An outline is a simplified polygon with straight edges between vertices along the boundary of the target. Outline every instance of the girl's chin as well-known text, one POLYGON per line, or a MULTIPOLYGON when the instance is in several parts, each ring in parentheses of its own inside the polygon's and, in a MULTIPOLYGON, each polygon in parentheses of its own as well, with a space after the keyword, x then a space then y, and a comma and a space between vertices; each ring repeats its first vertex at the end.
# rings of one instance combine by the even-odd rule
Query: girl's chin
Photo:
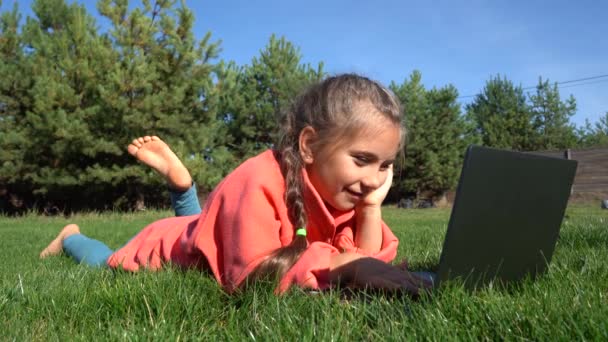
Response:
POLYGON ((356 205, 356 202, 352 202, 344 200, 332 203, 325 202, 328 207, 331 211, 344 212, 350 211, 354 209, 356 205))

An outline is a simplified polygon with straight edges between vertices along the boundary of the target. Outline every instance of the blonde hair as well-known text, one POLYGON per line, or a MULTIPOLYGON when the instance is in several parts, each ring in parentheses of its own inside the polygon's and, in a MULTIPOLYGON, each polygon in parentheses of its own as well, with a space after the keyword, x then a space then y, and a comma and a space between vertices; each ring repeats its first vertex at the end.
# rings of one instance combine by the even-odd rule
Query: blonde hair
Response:
POLYGON ((256 279, 273 277, 279 280, 295 264, 307 246, 306 236, 295 235, 295 229, 305 228, 307 221, 306 209, 303 197, 303 184, 302 171, 304 164, 299 151, 299 134, 307 126, 313 127, 317 135, 315 146, 334 146, 336 142, 347 135, 366 127, 380 115, 400 127, 402 144, 405 136, 401 107, 395 95, 380 84, 365 77, 353 74, 343 74, 328 78, 308 88, 293 104, 290 110, 282 116, 279 139, 275 150, 285 181, 285 200, 289 213, 289 217, 294 227, 294 239, 291 243, 272 252, 261 264, 256 267, 248 277, 246 283, 256 279), (354 110, 363 103, 370 104, 374 110, 366 111, 354 110))

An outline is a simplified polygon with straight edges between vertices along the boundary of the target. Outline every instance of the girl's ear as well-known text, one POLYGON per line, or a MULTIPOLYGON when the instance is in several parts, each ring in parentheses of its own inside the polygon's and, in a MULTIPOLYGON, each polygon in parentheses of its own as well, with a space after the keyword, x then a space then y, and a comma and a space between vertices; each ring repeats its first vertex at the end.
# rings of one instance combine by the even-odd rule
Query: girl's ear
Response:
POLYGON ((299 140, 299 149, 300 155, 303 161, 306 165, 312 164, 314 159, 312 146, 317 134, 314 128, 310 126, 307 126, 300 131, 299 140))

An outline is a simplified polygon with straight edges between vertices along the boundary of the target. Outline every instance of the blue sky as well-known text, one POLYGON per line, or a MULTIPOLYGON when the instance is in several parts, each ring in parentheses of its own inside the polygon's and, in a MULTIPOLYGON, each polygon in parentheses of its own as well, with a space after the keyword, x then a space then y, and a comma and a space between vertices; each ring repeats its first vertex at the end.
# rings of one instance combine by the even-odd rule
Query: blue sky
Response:
MULTIPOLYGON (((323 60, 327 73, 358 72, 387 84, 391 81, 401 82, 415 69, 420 70, 426 87, 440 87, 451 83, 459 90, 461 103, 465 104, 473 98, 464 96, 478 94, 492 75, 501 74, 522 87, 535 86, 540 75, 554 83, 606 75, 592 80, 562 84, 559 91, 564 99, 571 94, 577 99, 578 111, 571 121, 581 126, 587 118, 593 123, 608 110, 608 2, 602 0, 556 1, 409 1, 405 0, 349 1, 226 0, 204 1, 185 0, 186 5, 192 9, 196 17, 195 34, 199 37, 210 31, 214 40, 223 40, 221 58, 247 65, 266 44, 272 33, 285 37, 300 48, 304 61, 313 64, 323 60)), ((31 0, 19 1, 21 12, 29 16, 31 0)), ((97 16, 95 1, 82 1, 93 15, 97 16)), ((2 10, 10 8, 15 0, 3 0, 2 10)))

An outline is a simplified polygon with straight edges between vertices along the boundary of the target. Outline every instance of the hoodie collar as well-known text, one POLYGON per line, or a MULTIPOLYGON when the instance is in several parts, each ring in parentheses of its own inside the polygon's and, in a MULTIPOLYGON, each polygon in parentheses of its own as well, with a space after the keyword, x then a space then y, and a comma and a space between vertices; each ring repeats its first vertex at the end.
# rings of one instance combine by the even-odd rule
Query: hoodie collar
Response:
POLYGON ((354 215, 354 210, 344 211, 338 211, 326 204, 309 179, 306 169, 304 167, 302 170, 304 198, 307 214, 307 225, 309 241, 326 240, 329 238, 333 239, 337 227, 347 221, 352 219, 354 215))

